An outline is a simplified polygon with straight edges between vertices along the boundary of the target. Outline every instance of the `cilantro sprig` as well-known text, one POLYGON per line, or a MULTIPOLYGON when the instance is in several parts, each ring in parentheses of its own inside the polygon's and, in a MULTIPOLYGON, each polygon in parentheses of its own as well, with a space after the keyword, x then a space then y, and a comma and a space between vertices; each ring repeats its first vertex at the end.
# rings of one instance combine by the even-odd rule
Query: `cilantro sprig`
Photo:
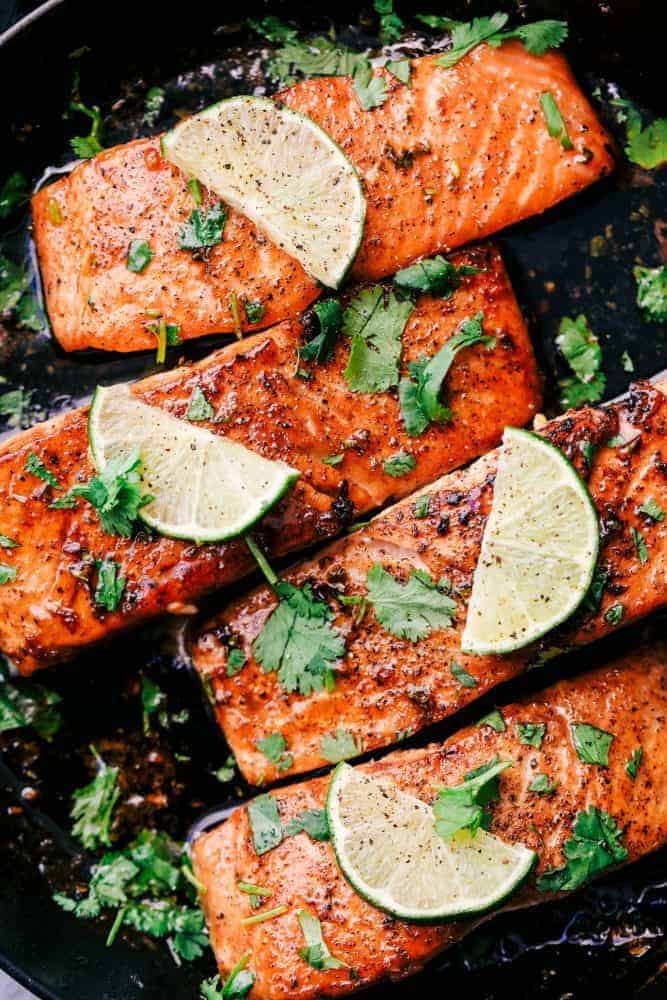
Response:
POLYGON ((202 982, 200 986, 200 995, 203 1000, 245 1000, 255 981, 255 974, 247 966, 251 955, 245 954, 232 970, 226 980, 222 983, 219 975, 202 982))
POLYGON ((399 638, 417 642, 425 638, 435 629, 450 628, 455 620, 456 604, 425 571, 413 569, 405 583, 400 582, 379 563, 375 563, 367 573, 368 602, 373 607, 376 618, 391 634, 399 638))
POLYGON ((80 102, 70 102, 70 109, 81 113, 89 118, 91 122, 90 130, 87 136, 77 136, 70 139, 70 144, 73 151, 80 159, 92 158, 102 152, 104 148, 101 141, 102 131, 102 117, 99 107, 95 106, 89 107, 80 102))
POLYGON ((57 706, 61 700, 60 696, 40 684, 26 681, 11 681, 4 662, 4 658, 0 657, 0 733, 30 726, 42 739, 51 740, 61 727, 63 721, 62 716, 57 706))
POLYGON ((563 847, 563 855, 566 860, 563 866, 545 872, 536 881, 536 886, 539 891, 572 891, 583 885, 594 875, 612 865, 621 863, 627 858, 628 852, 622 842, 623 833, 611 815, 591 805, 588 810, 579 812, 574 824, 572 837, 567 840, 563 847))
POLYGON ((561 391, 560 404, 565 409, 596 402, 603 396, 606 386, 606 379, 601 370, 602 352, 599 341, 591 329, 585 316, 581 314, 575 319, 565 317, 561 320, 556 343, 568 363, 574 374, 558 381, 561 391))
POLYGON ((616 109, 617 121, 625 125, 626 137, 625 153, 630 161, 647 170, 657 169, 667 163, 667 118, 658 118, 646 127, 643 126, 641 113, 631 101, 616 96, 611 103, 616 109))
POLYGON ((409 299, 399 299, 393 291, 386 292, 380 285, 365 289, 349 302, 343 316, 343 333, 351 339, 350 355, 344 375, 351 392, 370 393, 384 392, 398 384, 403 332, 413 308, 413 302, 409 299))
POLYGON ((106 764, 95 748, 90 746, 97 768, 97 773, 91 782, 74 792, 71 816, 75 822, 72 828, 73 835, 78 838, 86 849, 92 850, 101 845, 111 846, 110 834, 113 810, 120 794, 118 783, 119 769, 106 764))
POLYGON ((179 248, 192 252, 195 257, 202 257, 213 246, 219 244, 222 240, 227 217, 227 210, 221 201, 204 211, 196 207, 191 213, 187 221, 180 229, 178 240, 179 248))
POLYGON ((52 504, 55 508, 75 506, 78 498, 86 499, 96 511, 102 526, 106 532, 124 537, 130 537, 140 509, 152 500, 151 495, 141 493, 141 460, 139 446, 135 446, 130 452, 113 457, 98 475, 94 476, 86 483, 72 487, 63 497, 52 504))
POLYGON ((456 266, 440 255, 417 262, 397 272, 392 283, 403 292, 414 295, 421 294, 427 294, 442 298, 449 298, 460 287, 463 277, 480 273, 482 269, 467 265, 456 266))
POLYGON ((341 304, 337 299, 332 298, 316 303, 312 309, 312 320, 304 324, 304 334, 307 338, 299 349, 299 355, 305 361, 313 361, 319 363, 325 363, 330 358, 334 350, 343 321, 343 312, 341 304))
POLYGON ((346 964, 332 955, 323 938, 322 929, 319 919, 303 908, 298 914, 298 919, 305 942, 305 947, 299 949, 299 956, 316 970, 323 970, 345 968, 346 964))
POLYGON ((463 782, 454 786, 443 786, 438 791, 438 797, 433 806, 436 833, 446 841, 461 829, 468 829, 473 836, 480 827, 487 828, 489 820, 488 806, 499 797, 499 787, 498 776, 513 764, 509 761, 502 761, 496 756, 490 761, 465 775, 463 782))
POLYGON ((443 27, 451 31, 451 48, 437 60, 438 64, 447 67, 453 66, 478 45, 485 43, 497 48, 507 41, 514 39, 521 41, 528 52, 535 55, 542 55, 550 49, 560 47, 567 38, 568 31, 567 22, 555 20, 544 20, 520 26, 514 29, 503 30, 509 18, 508 14, 498 12, 488 17, 475 18, 470 22, 454 21, 448 18, 440 19, 419 17, 432 27, 443 27))
POLYGON ((647 322, 667 323, 667 269, 665 265, 653 268, 649 268, 638 266, 634 267, 633 271, 637 284, 637 305, 642 310, 644 318, 647 322))

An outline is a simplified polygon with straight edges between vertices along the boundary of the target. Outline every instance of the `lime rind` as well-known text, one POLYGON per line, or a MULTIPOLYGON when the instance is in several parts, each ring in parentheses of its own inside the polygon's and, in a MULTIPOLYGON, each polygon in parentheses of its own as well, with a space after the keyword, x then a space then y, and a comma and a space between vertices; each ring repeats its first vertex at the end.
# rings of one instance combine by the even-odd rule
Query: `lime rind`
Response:
POLYGON ((161 138, 162 154, 186 173, 193 176, 238 211, 252 220, 272 241, 295 258, 326 287, 337 288, 345 278, 355 258, 363 236, 366 205, 359 173, 334 140, 310 117, 262 97, 242 96, 225 99, 186 119, 161 138))
POLYGON ((100 473, 110 459, 139 445, 142 462, 142 486, 154 499, 139 510, 141 520, 160 534, 168 537, 204 543, 221 542, 239 536, 251 528, 280 500, 299 477, 299 472, 285 463, 264 458, 239 443, 177 418, 136 398, 127 386, 97 387, 92 400, 88 423, 89 443, 94 465, 100 473))
POLYGON ((538 640, 571 617, 584 599, 592 581, 599 550, 598 515, 587 488, 572 464, 562 452, 547 440, 529 431, 507 427, 504 436, 504 452, 498 465, 492 509, 487 522, 475 574, 461 646, 463 652, 480 655, 502 655, 524 647, 538 640))
POLYGON ((474 836, 463 830, 447 843, 436 834, 432 808, 422 801, 399 790, 393 783, 366 775, 343 763, 338 765, 331 776, 326 807, 333 848, 339 868, 356 893, 372 905, 402 920, 419 923, 434 923, 465 918, 495 909, 517 890, 535 865, 536 853, 521 845, 511 845, 480 829, 474 836), (354 783, 358 788, 345 801, 345 794, 354 783))

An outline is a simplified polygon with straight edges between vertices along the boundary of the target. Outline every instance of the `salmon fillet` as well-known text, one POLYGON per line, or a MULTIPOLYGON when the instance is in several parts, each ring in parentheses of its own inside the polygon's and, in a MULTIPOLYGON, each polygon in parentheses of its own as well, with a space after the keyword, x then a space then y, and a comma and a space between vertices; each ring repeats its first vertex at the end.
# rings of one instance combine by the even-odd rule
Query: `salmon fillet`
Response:
MULTIPOLYGON (((563 863, 562 846, 570 838, 577 813, 593 806, 610 814, 623 832, 623 842, 630 862, 660 847, 667 839, 667 760, 664 735, 667 718, 667 648, 663 644, 653 651, 642 651, 610 667, 556 685, 544 693, 502 709, 506 730, 499 733, 487 726, 467 728, 441 745, 390 754, 381 761, 364 765, 360 770, 385 777, 427 802, 433 801, 438 786, 458 784, 470 770, 487 763, 496 755, 514 764, 500 776, 500 800, 493 806, 491 831, 506 841, 525 844, 540 855, 536 874, 563 863), (569 726, 586 721, 613 734, 608 768, 582 763, 575 750, 569 726), (517 723, 546 724, 546 733, 540 749, 518 742, 517 723), (552 795, 536 795, 527 788, 539 772, 558 784, 552 795), (639 746, 644 752, 634 781, 624 767, 639 746)), ((254 850, 247 810, 242 806, 221 826, 195 840, 193 852, 194 871, 204 888, 200 899, 207 915, 211 943, 223 976, 248 952, 256 979, 252 994, 258 1000, 307 1000, 344 995, 388 978, 401 978, 417 972, 429 959, 461 939, 484 918, 431 926, 405 923, 387 916, 355 893, 339 871, 331 844, 312 840, 304 833, 286 837, 279 846, 258 857, 254 850), (298 955, 304 943, 296 916, 303 907, 319 918, 328 950, 350 968, 317 971, 298 955), (237 887, 241 879, 272 891, 265 908, 287 905, 284 915, 253 926, 243 926, 242 919, 257 912, 237 887)), ((324 807, 328 781, 326 777, 274 791, 283 826, 304 810, 324 807)), ((535 872, 507 904, 507 908, 525 907, 553 897, 536 889, 535 872)))
POLYGON ((345 653, 334 673, 335 687, 310 694, 288 693, 275 672, 265 673, 253 655, 253 643, 276 605, 275 593, 266 585, 237 600, 194 635, 192 651, 195 666, 213 687, 218 721, 243 774, 255 785, 324 765, 321 740, 341 727, 351 733, 363 751, 383 747, 444 718, 556 650, 592 641, 667 604, 667 518, 656 522, 638 508, 651 497, 667 512, 667 399, 657 386, 636 384, 625 401, 605 408, 578 410, 544 427, 545 434, 574 461, 585 479, 601 519, 600 566, 609 574, 599 607, 578 614, 571 623, 534 645, 505 656, 465 655, 459 649, 473 573, 477 563, 484 527, 492 502, 497 452, 484 456, 466 470, 445 476, 428 488, 429 513, 419 518, 413 496, 379 515, 361 531, 330 546, 283 575, 288 582, 299 585, 309 582, 334 612, 333 624, 346 639, 345 653), (342 604, 340 596, 362 598, 367 592, 367 572, 376 562, 404 583, 413 570, 428 572, 432 580, 449 579, 456 605, 454 626, 436 629, 419 642, 396 638, 379 623, 371 605, 360 620, 359 605, 342 604), (275 732, 282 734, 292 763, 267 761, 256 742, 275 732), (247 655, 244 667, 233 676, 227 676, 228 652, 236 645, 247 655), (632 535, 636 528, 647 544, 648 560, 642 564, 632 535), (591 445, 596 454, 589 472, 581 445, 591 445), (629 443, 621 448, 604 444, 620 432, 629 443), (618 621, 608 610, 620 602, 623 616, 618 621), (469 675, 463 684, 458 666, 469 675))
POLYGON ((439 67, 433 55, 413 60, 410 87, 406 87, 384 69, 376 71, 384 76, 391 95, 380 108, 363 111, 348 77, 307 79, 279 96, 288 105, 311 117, 333 137, 360 172, 367 201, 367 214, 363 240, 352 271, 354 278, 375 278, 394 273, 409 262, 483 237, 545 210, 609 173, 613 167, 610 141, 561 54, 530 55, 519 41, 496 48, 481 44, 451 68, 439 67), (540 106, 540 95, 548 91, 554 96, 575 148, 569 152, 548 133, 540 106))
MULTIPOLYGON (((222 242, 212 247, 205 259, 196 259, 190 251, 180 249, 177 237, 195 207, 185 175, 161 156, 159 136, 114 147, 77 166, 71 174, 40 190, 32 199, 34 234, 50 322, 55 336, 67 352, 90 348, 125 352, 155 348, 155 313, 178 327, 181 340, 236 330, 231 297, 236 294, 243 331, 269 326, 300 313, 320 294, 317 282, 306 275, 299 263, 266 239, 248 219, 229 209, 222 242), (154 257, 140 274, 127 268, 128 247, 133 239, 149 241, 154 257), (249 324, 243 303, 260 303, 265 310, 260 322, 249 324)), ((219 200, 204 191, 201 212, 219 200)))
MULTIPOLYGON (((368 203, 364 236, 352 274, 361 279, 390 275, 416 259, 460 246, 546 209, 583 188, 613 169, 609 140, 561 55, 530 56, 519 42, 495 49, 483 44, 449 70, 436 65, 434 56, 414 59, 409 89, 383 70, 390 96, 380 108, 363 111, 348 77, 310 79, 279 95, 279 100, 315 119, 340 145, 361 174, 368 203), (571 152, 548 134, 538 100, 545 90, 554 95, 575 147, 571 152)), ((183 175, 159 156, 158 137, 111 148, 36 195, 33 200, 34 231, 51 322, 56 338, 67 351, 93 347, 126 352, 155 346, 146 311, 158 311, 181 328, 181 338, 233 330, 230 294, 266 305, 263 327, 296 314, 318 295, 317 286, 296 263, 261 236, 250 222, 230 211, 222 243, 212 248, 208 261, 199 261, 178 247, 178 232, 194 206, 183 175), (126 268, 127 246, 134 237, 149 240, 156 256, 142 273, 134 274, 126 268), (48 212, 52 199, 58 204, 63 223, 55 226, 48 212)))
MULTIPOLYGON (((329 362, 309 365, 312 377, 307 381, 297 376, 303 328, 294 320, 220 350, 200 363, 187 365, 137 383, 132 390, 144 401, 182 418, 195 387, 203 390, 218 418, 200 425, 240 442, 270 458, 281 459, 301 471, 301 480, 259 526, 257 536, 272 554, 282 554, 337 534, 353 519, 407 493, 497 445, 506 421, 522 425, 534 415, 539 403, 538 379, 529 337, 498 252, 487 247, 457 255, 456 263, 484 268, 482 273, 468 276, 450 299, 420 298, 403 332, 403 367, 421 353, 432 354, 453 334, 462 320, 483 310, 485 332, 496 335, 496 348, 470 347, 457 357, 445 384, 453 421, 434 425, 418 439, 406 436, 395 391, 370 395, 351 392, 343 376, 349 355, 349 340, 341 337, 329 362), (403 449, 415 456, 415 469, 398 479, 384 472, 383 461, 403 449), (321 459, 343 453, 342 463, 328 466, 321 459)), ((93 475, 87 440, 87 407, 68 413, 8 439, 0 448, 0 532, 19 542, 19 547, 3 550, 1 561, 17 570, 15 581, 0 586, 0 647, 24 673, 67 657, 79 649, 167 610, 178 611, 183 605, 242 576, 255 566, 242 540, 198 546, 139 531, 131 540, 104 533, 93 507, 81 500, 74 510, 51 510, 48 503, 63 494, 26 472, 25 462, 32 451, 65 489, 93 475), (91 559, 114 558, 127 582, 119 611, 111 613, 95 608, 91 592, 91 559)))

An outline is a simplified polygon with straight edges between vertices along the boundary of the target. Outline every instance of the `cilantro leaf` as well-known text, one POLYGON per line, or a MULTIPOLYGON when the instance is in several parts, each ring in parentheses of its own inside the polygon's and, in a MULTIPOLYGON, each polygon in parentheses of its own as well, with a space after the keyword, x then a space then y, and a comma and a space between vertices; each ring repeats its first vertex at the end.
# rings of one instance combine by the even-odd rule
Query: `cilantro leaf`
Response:
POLYGON ((261 856, 279 845, 283 838, 283 833, 278 806, 276 799, 268 794, 263 794, 253 799, 248 805, 247 809, 252 835, 254 848, 257 854, 261 856))
POLYGON ((501 712, 497 709, 493 709, 483 717, 476 723, 476 727, 488 726, 496 732, 504 732, 506 729, 506 724, 501 712))
POLYGON ((292 27, 275 16, 270 15, 259 20, 253 19, 249 19, 245 22, 249 27, 270 42, 274 43, 295 41, 298 37, 298 33, 297 29, 292 27))
POLYGON ((477 687, 477 681, 474 676, 464 669, 456 660, 452 660, 450 667, 453 677, 464 687, 469 688, 473 688, 477 687))
POLYGON ((186 419, 192 422, 198 422, 212 419, 214 415, 214 411, 201 387, 197 385, 193 390, 189 402, 185 415, 186 419))
POLYGON ((608 754, 614 735, 589 724, 581 723, 571 725, 571 730, 573 741, 577 755, 582 762, 605 767, 609 764, 608 754))
POLYGON ((14 209, 29 200, 29 190, 28 183, 24 175, 17 171, 8 176, 0 189, 0 219, 4 219, 8 218, 14 209))
POLYGON ((236 676, 244 666, 247 660, 245 652, 236 646, 229 651, 227 658, 226 676, 231 677, 236 676))
POLYGON ((630 530, 632 539, 635 547, 640 564, 645 565, 649 559, 649 551, 646 543, 641 533, 633 526, 630 530))
POLYGON ((110 835, 112 812, 120 794, 118 786, 119 768, 108 766, 93 747, 91 747, 98 769, 97 775, 90 783, 75 791, 73 795, 73 803, 70 814, 74 822, 71 833, 80 840, 84 848, 91 850, 103 844, 109 846, 111 842, 110 835))
POLYGON ((25 471, 45 482, 53 488, 58 489, 62 488, 55 476, 49 471, 45 465, 34 452, 30 451, 25 463, 25 471))
POLYGON ((21 387, 13 390, 10 390, 0 395, 0 416, 7 416, 7 426, 13 428, 21 428, 26 429, 32 423, 29 408, 32 392, 26 391, 21 387))
POLYGON ((643 503, 638 506, 638 510, 653 522, 662 522, 665 518, 665 512, 656 500, 652 496, 643 503))
POLYGON ((17 575, 17 571, 15 567, 0 562, 0 586, 14 581, 17 575))
POLYGON ((574 824, 572 837, 565 842, 562 853, 567 862, 561 867, 547 871, 536 880, 537 891, 571 891, 580 887, 594 875, 612 865, 620 863, 627 858, 628 853, 622 842, 623 832, 608 813, 591 806, 588 810, 579 812, 574 824))
POLYGON ((561 321, 556 343, 574 373, 574 377, 569 377, 559 380, 561 391, 561 406, 567 409, 587 403, 595 403, 602 397, 606 386, 606 379, 601 371, 602 353, 598 339, 590 328, 585 315, 579 315, 575 320, 565 316, 561 321))
POLYGON ((221 242, 227 217, 227 211, 222 202, 217 202, 204 212, 197 208, 192 211, 187 222, 182 226, 179 235, 178 242, 180 249, 196 252, 204 251, 221 242))
POLYGON ((151 495, 141 493, 141 479, 140 472, 141 462, 139 445, 126 454, 116 456, 110 460, 100 474, 91 478, 87 483, 72 487, 62 500, 82 498, 92 505, 97 513, 103 528, 106 532, 130 538, 140 508, 151 501, 151 495))
POLYGON ((362 752, 362 742, 346 729, 338 727, 335 733, 323 736, 320 742, 320 753, 325 760, 335 764, 356 756, 362 752))
POLYGON ((100 109, 96 106, 89 108, 81 102, 70 102, 70 109, 86 115, 92 122, 88 136, 78 136, 70 139, 70 144, 75 155, 82 159, 91 158, 102 152, 104 147, 101 142, 102 120, 100 109))
MULTIPOLYGON (((246 953, 231 971, 225 982, 221 986, 221 980, 219 975, 202 982, 200 986, 200 995, 203 1000, 243 1000, 247 996, 255 981, 254 973, 246 967, 250 957, 246 953)), ((264 20, 272 20, 271 17, 264 20)))
POLYGON ((568 27, 567 22, 556 20, 545 19, 531 24, 522 25, 510 31, 502 32, 499 38, 489 38, 488 43, 495 47, 512 38, 519 39, 529 53, 536 55, 542 55, 551 49, 560 47, 568 37, 568 27))
POLYGON ((253 301, 245 299, 243 303, 247 321, 249 324, 254 325, 260 323, 264 317, 266 312, 266 306, 260 301, 253 301))
POLYGON ((314 809, 312 810, 305 810, 295 817, 290 820, 284 830, 285 834, 289 836, 296 835, 301 832, 305 832, 311 839, 319 841, 326 841, 330 839, 330 832, 325 809, 314 809))
POLYGON ((321 926, 319 919, 311 914, 307 910, 303 909, 298 912, 298 919, 306 944, 304 948, 299 949, 299 955, 312 967, 318 970, 323 970, 345 968, 345 963, 332 956, 323 938, 321 926))
POLYGON ((546 724, 542 723, 535 723, 527 722, 527 723, 517 723, 517 730, 520 743, 540 749, 546 732, 546 724))
POLYGON ((236 761, 233 755, 228 755, 224 764, 212 773, 217 780, 224 784, 230 781, 234 778, 236 761))
POLYGON ((430 512, 430 508, 431 496, 428 494, 424 494, 416 499, 413 506, 413 511, 415 518, 422 519, 428 516, 430 512))
POLYGON ((408 474, 416 467, 416 460, 414 456, 403 450, 402 450, 387 458, 383 463, 383 471, 388 475, 394 478, 398 478, 408 474))
POLYGON ((508 19, 508 15, 504 13, 496 13, 489 17, 479 17, 468 23, 455 21, 448 18, 430 17, 419 15, 419 19, 433 27, 452 31, 452 47, 437 60, 439 65, 450 67, 454 65, 474 48, 485 42, 496 47, 511 39, 521 40, 529 53, 543 55, 548 49, 560 47, 567 37, 567 22, 552 20, 544 20, 502 32, 508 19))
POLYGON ((498 798, 498 775, 513 765, 508 761, 500 761, 497 757, 466 775, 463 782, 455 786, 441 786, 438 791, 438 797, 433 806, 436 833, 446 841, 461 829, 468 829, 473 836, 485 820, 485 807, 491 802, 498 798))
POLYGON ((419 261, 412 265, 397 272, 393 280, 394 285, 405 292, 413 294, 428 294, 443 298, 449 298, 459 288, 463 277, 480 273, 482 269, 465 265, 458 267, 441 255, 419 261))
POLYGON ((0 314, 10 312, 16 308, 27 287, 27 276, 22 268, 4 255, 0 253, 0 314))
POLYGON ((286 752, 287 744, 283 734, 276 732, 256 741, 256 745, 259 751, 266 757, 268 761, 276 766, 277 770, 281 772, 292 767, 293 763, 292 755, 286 752))
POLYGON ((357 62, 352 75, 352 84, 360 104, 365 111, 382 106, 388 95, 387 83, 384 77, 380 75, 376 75, 370 62, 366 60, 357 62))
POLYGON ((448 26, 451 30, 451 48, 435 61, 440 65, 448 68, 454 65, 474 48, 496 35, 507 23, 508 15, 504 13, 496 13, 489 17, 474 18, 471 22, 452 21, 448 26))
POLYGON ((309 77, 316 76, 341 76, 352 75, 358 65, 368 63, 368 59, 362 54, 353 52, 330 38, 325 36, 317 36, 305 41, 299 40, 296 31, 292 37, 286 38, 281 46, 273 55, 267 64, 267 73, 272 80, 282 86, 291 86, 299 76, 309 77))
POLYGON ((643 747, 638 747, 633 752, 630 758, 625 765, 625 769, 628 775, 634 780, 637 776, 638 771, 643 757, 643 747))
POLYGON ((153 252, 148 241, 137 239, 133 239, 129 245, 127 259, 127 269, 134 273, 139 273, 143 272, 153 257, 153 252))
POLYGON ((550 795, 554 793, 558 786, 558 782, 551 782, 548 776, 542 773, 537 773, 529 785, 528 790, 540 795, 550 795))
POLYGON ((655 169, 667 163, 667 118, 659 118, 646 127, 643 127, 641 115, 637 108, 630 101, 620 98, 615 98, 611 103, 618 110, 617 117, 619 121, 625 123, 626 135, 626 141, 625 152, 629 160, 647 170, 655 169))
POLYGON ((19 547, 19 543, 13 539, 5 535, 0 534, 0 548, 9 549, 13 549, 19 547))
POLYGON ((484 335, 482 330, 483 312, 479 312, 474 316, 463 320, 454 334, 430 360, 424 357, 417 361, 409 364, 410 377, 402 378, 399 384, 399 397, 402 417, 407 433, 411 436, 418 436, 426 430, 432 422, 446 422, 452 419, 452 411, 439 401, 443 383, 456 356, 463 349, 479 344, 491 347, 495 344, 495 338, 484 335))
POLYGON ((619 625, 624 616, 624 605, 619 602, 609 606, 609 607, 605 612, 603 618, 606 623, 613 626, 619 625))
POLYGON ((143 121, 149 127, 153 127, 158 119, 165 100, 165 91, 162 87, 154 86, 147 91, 144 104, 144 110, 143 121))
POLYGON ((372 393, 383 392, 398 384, 403 332, 414 305, 410 300, 400 301, 391 290, 386 296, 381 285, 364 290, 349 303, 343 314, 343 333, 352 338, 350 354, 344 376, 352 392, 372 393))
POLYGON ((62 725, 62 716, 55 706, 61 701, 60 696, 42 685, 24 681, 13 682, 9 680, 0 662, 0 732, 29 727, 33 728, 40 737, 50 741, 62 725))
POLYGON ((157 714, 164 713, 166 709, 167 699, 166 695, 156 683, 150 678, 142 674, 141 681, 141 695, 143 726, 144 735, 149 735, 151 728, 151 716, 157 714))
POLYGON ((667 322, 667 267, 663 265, 655 268, 648 268, 636 266, 633 271, 637 284, 637 305, 642 310, 645 321, 650 322, 663 323, 667 322))
POLYGON ((315 318, 318 331, 303 344, 298 351, 303 360, 323 363, 331 357, 343 322, 343 311, 339 301, 333 298, 316 303, 312 309, 312 314, 315 318))
POLYGON ((394 636, 416 642, 427 637, 433 630, 449 628, 453 625, 456 605, 452 599, 441 592, 428 573, 418 570, 411 570, 407 583, 401 583, 379 563, 375 563, 367 573, 368 601, 373 607, 377 620, 394 636))
POLYGON ((567 130, 566 125, 553 95, 549 92, 543 92, 540 97, 540 104, 545 120, 549 135, 553 138, 557 138, 560 142, 562 147, 567 150, 572 150, 574 147, 567 130))
POLYGON ((94 594, 94 600, 96 604, 110 612, 116 611, 120 604, 126 583, 126 578, 119 575, 120 565, 112 559, 107 557, 103 560, 96 560, 96 566, 98 574, 97 585, 94 594))
POLYGON ((406 86, 410 87, 411 71, 411 63, 409 59, 402 59, 400 60, 388 60, 385 64, 385 69, 406 86))

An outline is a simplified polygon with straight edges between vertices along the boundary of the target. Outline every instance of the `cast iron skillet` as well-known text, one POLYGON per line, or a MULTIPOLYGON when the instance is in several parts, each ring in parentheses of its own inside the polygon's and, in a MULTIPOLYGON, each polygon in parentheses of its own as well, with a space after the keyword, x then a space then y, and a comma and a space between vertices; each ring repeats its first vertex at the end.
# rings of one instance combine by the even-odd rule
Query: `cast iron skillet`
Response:
MULTIPOLYGON (((66 725, 52 746, 21 732, 0 737, 0 964, 39 996, 71 1000, 193 1000, 203 977, 214 973, 211 957, 178 969, 162 944, 129 934, 105 949, 106 928, 65 915, 49 899, 54 888, 71 889, 91 862, 67 836, 70 792, 88 779, 81 753, 93 741, 122 772, 123 786, 140 804, 121 808, 118 837, 124 843, 137 827, 153 823, 181 838, 200 815, 250 794, 242 782, 220 785, 212 775, 228 752, 203 700, 197 683, 160 629, 149 629, 82 656, 79 661, 40 678, 62 695, 66 725), (170 710, 189 709, 189 722, 144 737, 137 695, 140 669, 156 679, 168 695, 170 710)), ((193 110, 243 87, 230 70, 249 66, 243 54, 258 40, 241 25, 238 8, 192 0, 181 6, 121 0, 105 6, 72 0, 51 0, 0 40, 0 144, 3 176, 18 168, 36 181, 47 167, 69 160, 67 140, 81 123, 63 119, 76 73, 82 99, 109 111, 108 144, 146 132, 141 116, 146 89, 164 84, 168 97, 156 130, 170 124, 179 110, 193 110)), ((667 916, 667 859, 664 851, 568 899, 523 913, 500 915, 409 983, 372 990, 368 997, 408 998, 417 990, 432 996, 464 990, 469 998, 589 996, 594 989, 610 996, 664 996, 667 916)), ((555 210, 504 233, 500 239, 515 287, 531 324, 547 385, 548 407, 560 369, 553 342, 560 317, 584 312, 603 342, 609 399, 625 390, 630 378, 619 360, 624 350, 632 357, 636 377, 648 377, 666 366, 665 331, 643 322, 634 304, 633 263, 659 264, 664 246, 661 220, 667 217, 667 172, 647 175, 624 166, 616 175, 555 210)), ((572 38, 567 50, 587 87, 617 85, 649 112, 665 114, 658 101, 664 90, 660 35, 645 5, 580 3, 514 4, 530 16, 569 15, 572 38)), ((153 354, 65 356, 48 334, 0 329, 0 367, 9 387, 33 389, 32 407, 39 416, 54 413, 86 397, 96 384, 131 379, 154 369, 153 354)), ((494 696, 501 704, 566 674, 600 664, 665 631, 665 618, 659 618, 506 686, 494 696)), ((350 45, 374 44, 372 13, 344 1, 336 4, 336 22, 350 45)), ((244 3, 243 16, 277 13, 320 31, 328 22, 304 2, 244 3)), ((493 704, 487 699, 421 738, 442 738, 493 704)), ((201 356, 225 341, 220 337, 190 343, 169 359, 201 356)), ((465 17, 509 4, 447 3, 447 14, 465 17)), ((25 224, 13 234, 14 249, 20 252, 26 239, 25 224)), ((425 1, 401 11, 439 9, 425 1)))

